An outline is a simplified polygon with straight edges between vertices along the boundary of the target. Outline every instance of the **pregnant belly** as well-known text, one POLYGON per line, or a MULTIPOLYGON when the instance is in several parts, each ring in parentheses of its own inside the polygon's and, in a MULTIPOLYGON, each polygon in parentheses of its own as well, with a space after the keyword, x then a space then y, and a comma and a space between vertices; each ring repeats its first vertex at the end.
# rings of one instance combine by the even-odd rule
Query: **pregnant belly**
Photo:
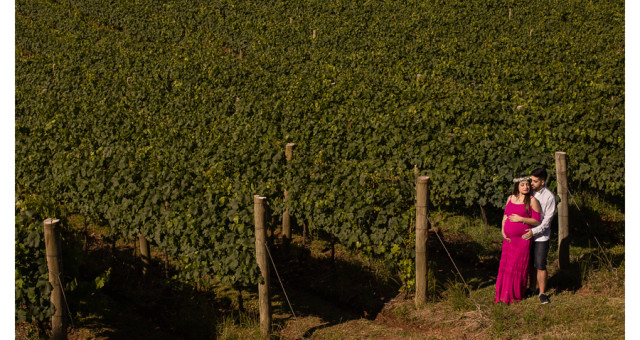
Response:
POLYGON ((514 237, 519 237, 526 233, 526 229, 529 229, 529 226, 527 224, 518 222, 518 223, 507 220, 505 223, 505 233, 509 238, 514 237))

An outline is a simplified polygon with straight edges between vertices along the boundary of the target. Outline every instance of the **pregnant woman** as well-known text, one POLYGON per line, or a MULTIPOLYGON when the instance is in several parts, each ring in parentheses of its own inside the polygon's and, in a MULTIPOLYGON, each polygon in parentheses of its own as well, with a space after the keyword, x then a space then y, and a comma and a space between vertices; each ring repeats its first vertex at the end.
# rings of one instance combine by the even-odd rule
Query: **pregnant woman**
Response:
POLYGON ((527 282, 530 247, 530 240, 521 238, 533 226, 539 225, 541 208, 539 203, 531 194, 530 177, 520 176, 513 180, 514 184, 513 194, 509 196, 505 209, 502 224, 503 245, 496 285, 496 291, 495 302, 503 302, 509 304, 523 299, 527 282))

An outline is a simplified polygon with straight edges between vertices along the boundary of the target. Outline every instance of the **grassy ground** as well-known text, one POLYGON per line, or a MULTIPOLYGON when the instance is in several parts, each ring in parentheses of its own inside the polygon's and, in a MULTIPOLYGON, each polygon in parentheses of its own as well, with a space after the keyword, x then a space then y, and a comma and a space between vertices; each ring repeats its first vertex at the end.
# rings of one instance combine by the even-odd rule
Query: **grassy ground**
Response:
MULTIPOLYGON (((337 245, 333 261, 327 240, 315 239, 303 247, 300 239, 293 241, 292 256, 285 257, 276 245, 273 250, 278 276, 272 272, 273 316, 273 339, 408 339, 475 338, 482 339, 575 338, 617 339, 625 336, 624 322, 625 314, 624 214, 622 209, 591 196, 571 204, 572 227, 571 267, 562 273, 557 270, 557 239, 553 239, 549 257, 549 292, 551 304, 541 305, 535 296, 511 305, 493 303, 494 287, 500 253, 499 211, 488 215, 488 226, 479 214, 456 215, 433 211, 432 218, 441 229, 438 235, 431 233, 429 241, 430 276, 433 280, 426 305, 416 308, 410 291, 403 290, 396 271, 383 263, 354 254, 337 245), (279 275, 285 288, 286 298, 278 277, 279 275)), ((113 248, 99 228, 91 228, 84 270, 88 278, 109 271, 108 281, 103 288, 82 297, 81 302, 72 305, 73 324, 69 339, 244 339, 260 337, 258 315, 257 289, 242 288, 242 306, 238 305, 238 290, 218 284, 195 287, 165 278, 162 253, 152 252, 154 262, 150 275, 143 279, 134 241, 118 240, 113 248)), ((15 338, 22 339, 44 338, 46 334, 27 324, 18 324, 15 338)))

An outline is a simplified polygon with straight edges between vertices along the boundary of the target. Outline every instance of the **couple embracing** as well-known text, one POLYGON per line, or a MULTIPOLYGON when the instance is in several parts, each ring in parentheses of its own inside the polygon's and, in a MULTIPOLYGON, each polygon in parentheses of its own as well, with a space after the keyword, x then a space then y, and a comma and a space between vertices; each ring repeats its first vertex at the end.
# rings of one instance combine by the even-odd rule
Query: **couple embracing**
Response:
POLYGON ((545 292, 547 280, 546 259, 549 248, 550 224, 553 218, 555 209, 555 195, 546 187, 547 171, 543 168, 539 168, 532 171, 530 176, 521 176, 513 180, 514 184, 513 193, 507 201, 502 222, 503 245, 496 285, 496 291, 495 302, 503 302, 509 304, 523 299, 534 292, 537 283, 539 290, 538 295, 541 303, 545 304, 550 302, 545 292), (527 289, 527 278, 529 282, 527 289))

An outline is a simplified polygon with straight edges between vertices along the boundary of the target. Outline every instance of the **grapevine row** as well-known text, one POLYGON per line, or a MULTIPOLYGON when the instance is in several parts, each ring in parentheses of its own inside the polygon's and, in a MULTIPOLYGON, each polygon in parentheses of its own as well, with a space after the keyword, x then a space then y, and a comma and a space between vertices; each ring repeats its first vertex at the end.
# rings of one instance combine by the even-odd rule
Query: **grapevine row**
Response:
POLYGON ((182 275, 189 279, 209 275, 231 284, 255 284, 259 274, 253 260, 252 197, 257 194, 267 197, 273 217, 283 214, 283 188, 289 189, 291 214, 311 227, 333 234, 342 244, 393 260, 390 250, 402 243, 410 222, 415 166, 433 179, 432 205, 444 209, 475 205, 501 207, 512 176, 542 165, 553 169, 553 151, 564 150, 569 154, 570 177, 588 188, 620 197, 624 190, 624 3, 540 2, 532 3, 411 1, 405 4, 383 1, 356 4, 338 1, 236 3, 232 1, 143 1, 115 4, 93 1, 52 2, 39 0, 16 2, 16 193, 37 194, 109 226, 112 236, 130 238, 141 234, 184 264, 182 275), (284 144, 296 142, 296 156, 288 165, 284 159, 284 144))

